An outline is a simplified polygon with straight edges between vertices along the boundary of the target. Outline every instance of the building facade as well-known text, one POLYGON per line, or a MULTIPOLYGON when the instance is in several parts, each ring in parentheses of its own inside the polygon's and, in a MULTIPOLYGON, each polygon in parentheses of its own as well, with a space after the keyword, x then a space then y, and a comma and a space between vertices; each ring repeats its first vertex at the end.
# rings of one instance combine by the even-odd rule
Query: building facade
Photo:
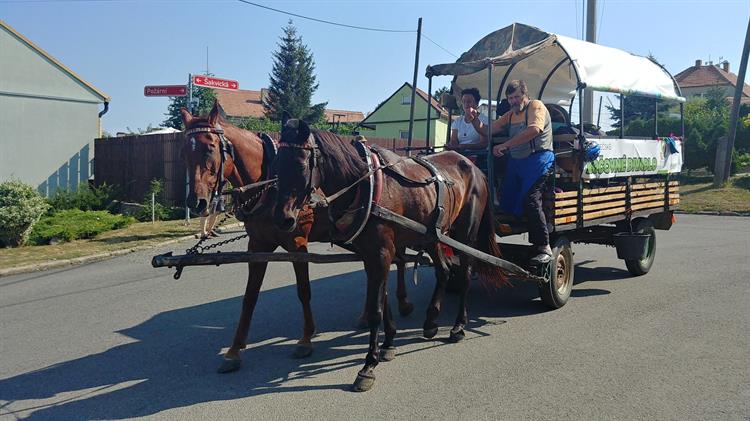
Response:
MULTIPOLYGON (((412 88, 411 84, 405 83, 394 92, 360 123, 361 128, 359 131, 361 135, 382 138, 408 139, 412 88)), ((445 144, 447 139, 448 117, 447 113, 434 98, 429 98, 429 103, 432 108, 429 123, 430 130, 429 145, 434 146, 441 146, 445 144)), ((424 91, 416 89, 413 134, 412 138, 424 140, 427 135, 427 118, 428 96, 424 91)))
POLYGON ((93 142, 101 133, 100 117, 107 108, 110 100, 108 96, 85 81, 68 68, 5 23, 0 20, 0 125, 3 135, 0 139, 0 181, 17 179, 35 186, 44 195, 48 195, 59 189, 76 189, 79 183, 86 182, 92 175, 93 142))

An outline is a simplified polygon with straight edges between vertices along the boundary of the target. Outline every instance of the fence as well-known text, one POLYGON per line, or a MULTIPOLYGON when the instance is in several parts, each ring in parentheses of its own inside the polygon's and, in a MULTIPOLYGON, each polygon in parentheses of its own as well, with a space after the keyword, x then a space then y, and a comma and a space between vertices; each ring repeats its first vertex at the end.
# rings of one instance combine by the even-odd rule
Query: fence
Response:
MULTIPOLYGON (((162 180, 165 201, 174 206, 184 206, 186 175, 186 166, 179 153, 184 141, 182 132, 156 135, 137 135, 113 138, 96 139, 94 146, 94 181, 96 185, 107 184, 121 187, 124 201, 141 202, 145 197, 152 179, 162 180)), ((400 139, 368 138, 368 144, 376 144, 382 147, 393 150, 400 154, 406 154, 402 149, 407 146, 407 140, 400 139)), ((413 140, 412 147, 424 147, 427 143, 423 140, 413 140)), ((272 138, 279 139, 279 133, 268 133, 272 138)), ((354 136, 342 136, 349 142, 354 136)))

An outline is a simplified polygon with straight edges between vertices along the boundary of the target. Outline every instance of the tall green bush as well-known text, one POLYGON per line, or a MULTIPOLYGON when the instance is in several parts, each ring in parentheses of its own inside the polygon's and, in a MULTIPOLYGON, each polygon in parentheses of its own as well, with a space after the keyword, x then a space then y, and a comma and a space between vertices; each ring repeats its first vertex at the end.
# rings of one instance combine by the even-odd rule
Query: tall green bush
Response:
POLYGON ((70 209, 91 210, 108 210, 113 201, 117 199, 120 195, 120 190, 114 186, 105 184, 93 188, 86 183, 80 183, 76 191, 66 190, 58 190, 47 200, 50 206, 50 214, 58 211, 70 209))
POLYGON ((49 206, 46 202, 33 187, 17 180, 12 180, 0 183, 0 243, 5 246, 19 246, 25 244, 34 225, 45 212, 49 206))
POLYGON ((80 239, 91 238, 103 232, 126 227, 136 221, 132 217, 120 215, 113 215, 106 211, 84 211, 77 209, 70 209, 57 212, 50 216, 44 216, 33 228, 30 238, 30 242, 37 245, 49 244, 52 239, 59 241, 69 241, 80 239))

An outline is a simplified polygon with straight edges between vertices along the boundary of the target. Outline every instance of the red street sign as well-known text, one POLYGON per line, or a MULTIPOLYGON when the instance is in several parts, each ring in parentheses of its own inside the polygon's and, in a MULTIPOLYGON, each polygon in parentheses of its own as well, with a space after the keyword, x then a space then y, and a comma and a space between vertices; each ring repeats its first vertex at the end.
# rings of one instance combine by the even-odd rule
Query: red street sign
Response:
POLYGON ((173 96, 171 97, 186 96, 187 94, 187 89, 186 85, 159 85, 155 86, 144 86, 144 95, 147 96, 173 96))
POLYGON ((238 82, 233 80, 222 79, 201 75, 193 76, 193 83, 196 85, 219 89, 236 90, 239 88, 238 82))

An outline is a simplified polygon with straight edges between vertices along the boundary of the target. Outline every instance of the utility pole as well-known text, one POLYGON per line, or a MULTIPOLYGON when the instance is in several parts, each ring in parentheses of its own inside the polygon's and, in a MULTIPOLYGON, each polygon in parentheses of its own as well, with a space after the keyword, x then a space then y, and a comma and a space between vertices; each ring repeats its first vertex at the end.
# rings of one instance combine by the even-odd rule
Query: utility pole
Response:
MULTIPOLYGON (((421 36, 422 19, 421 16, 418 20, 417 39, 415 55, 415 63, 413 77, 412 91, 411 95, 410 114, 407 148, 407 156, 411 156, 411 150, 413 134, 414 117, 415 101, 417 85, 417 81, 419 61, 419 57, 421 36)), ((431 104, 429 94, 428 92, 428 108, 431 104)))
MULTIPOLYGON (((187 198, 188 198, 190 191, 190 181, 189 168, 186 167, 185 190, 185 225, 189 225, 190 215, 190 211, 187 198)), ((192 106, 192 97, 193 85, 192 74, 189 74, 187 87, 188 99, 187 104, 187 108, 188 112, 193 113, 192 106)))
MULTIPOLYGON (((587 0, 586 19, 586 41, 593 43, 597 43, 596 36, 596 0, 587 0)), ((583 107, 584 105, 582 120, 585 123, 593 123, 593 91, 588 88, 584 90, 583 107)), ((581 129, 583 132, 583 127, 581 129)))
POLYGON ((714 175, 714 185, 719 186, 727 182, 730 176, 732 156, 736 135, 739 115, 740 102, 744 85, 748 61, 748 56, 750 52, 750 19, 749 19, 738 74, 730 117, 729 134, 725 141, 725 145, 717 144, 717 164, 714 175), (719 155, 722 151, 724 154, 723 158, 719 155))

